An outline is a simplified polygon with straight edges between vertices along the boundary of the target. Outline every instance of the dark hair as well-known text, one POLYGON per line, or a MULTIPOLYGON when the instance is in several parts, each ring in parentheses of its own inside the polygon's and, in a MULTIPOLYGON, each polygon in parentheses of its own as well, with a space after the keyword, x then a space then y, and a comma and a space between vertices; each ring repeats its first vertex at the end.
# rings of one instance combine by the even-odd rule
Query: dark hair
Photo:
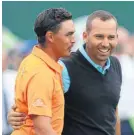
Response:
POLYGON ((91 27, 91 24, 94 19, 99 18, 103 21, 108 21, 106 20, 114 19, 117 24, 117 28, 118 27, 118 23, 117 20, 110 12, 102 10, 98 10, 94 12, 88 16, 86 24, 86 30, 89 31, 90 31, 91 27))
POLYGON ((67 20, 71 20, 72 18, 72 17, 71 13, 70 13, 63 8, 51 8, 49 9, 48 9, 42 12, 37 16, 34 26, 34 30, 38 38, 38 41, 40 44, 44 44, 45 42, 45 36, 46 32, 50 30, 51 31, 56 33, 60 28, 61 21, 62 22, 63 22, 67 20))

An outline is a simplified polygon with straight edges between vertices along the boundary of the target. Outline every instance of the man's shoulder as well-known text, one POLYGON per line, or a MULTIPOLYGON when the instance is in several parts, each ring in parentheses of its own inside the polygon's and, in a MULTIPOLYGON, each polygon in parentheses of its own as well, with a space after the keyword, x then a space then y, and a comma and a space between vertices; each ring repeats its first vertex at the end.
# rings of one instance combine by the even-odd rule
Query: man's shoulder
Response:
POLYGON ((32 54, 29 54, 28 56, 23 59, 20 65, 19 70, 22 69, 26 68, 24 69, 27 70, 29 72, 46 72, 50 71, 50 69, 48 65, 42 60, 32 54))
POLYGON ((23 59, 20 65, 21 66, 28 65, 28 67, 32 66, 31 67, 35 66, 36 68, 36 65, 41 65, 45 63, 40 59, 31 53, 32 54, 30 54, 23 59))
POLYGON ((19 68, 17 78, 19 77, 19 79, 21 75, 22 76, 26 78, 30 78, 29 79, 37 76, 41 76, 39 77, 46 79, 44 78, 49 79, 51 77, 52 79, 53 74, 54 74, 50 68, 46 63, 39 62, 39 63, 35 61, 31 62, 30 61, 31 58, 28 58, 31 56, 29 56, 25 59, 24 59, 19 68))
POLYGON ((121 65, 118 58, 115 56, 110 56, 110 60, 112 68, 119 74, 121 81, 122 83, 122 72, 121 65))
POLYGON ((120 65, 119 59, 115 56, 110 56, 109 59, 110 57, 110 62, 115 65, 120 65))

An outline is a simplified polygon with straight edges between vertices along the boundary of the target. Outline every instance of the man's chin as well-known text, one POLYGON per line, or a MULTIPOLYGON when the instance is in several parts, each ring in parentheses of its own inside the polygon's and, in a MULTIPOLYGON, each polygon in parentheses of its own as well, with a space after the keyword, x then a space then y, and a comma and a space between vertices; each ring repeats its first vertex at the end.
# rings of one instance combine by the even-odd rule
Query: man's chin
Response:
POLYGON ((109 56, 101 57, 103 56, 99 57, 98 56, 98 60, 101 62, 106 62, 109 56))
POLYGON ((98 56, 97 58, 100 62, 107 61, 107 60, 109 56, 98 56))
POLYGON ((105 56, 98 56, 98 60, 99 59, 103 61, 107 60, 109 56, 109 55, 105 56))

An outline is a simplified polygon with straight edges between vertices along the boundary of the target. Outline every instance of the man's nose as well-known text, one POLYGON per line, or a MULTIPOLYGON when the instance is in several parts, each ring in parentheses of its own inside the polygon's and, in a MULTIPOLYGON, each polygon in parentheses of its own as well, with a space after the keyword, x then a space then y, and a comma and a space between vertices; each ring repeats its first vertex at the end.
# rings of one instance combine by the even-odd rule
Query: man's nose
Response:
POLYGON ((106 38, 105 38, 102 43, 102 46, 107 47, 109 46, 109 40, 106 38))

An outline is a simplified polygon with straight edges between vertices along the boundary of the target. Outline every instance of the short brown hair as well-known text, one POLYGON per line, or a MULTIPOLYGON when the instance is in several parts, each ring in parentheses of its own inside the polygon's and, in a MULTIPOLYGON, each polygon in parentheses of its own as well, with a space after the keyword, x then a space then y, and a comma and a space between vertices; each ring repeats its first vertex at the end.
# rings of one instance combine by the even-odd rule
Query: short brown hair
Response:
POLYGON ((91 26, 92 21, 97 18, 99 18, 103 21, 108 21, 106 20, 114 19, 117 24, 117 28, 118 27, 118 23, 117 20, 110 12, 102 10, 99 10, 95 11, 91 14, 88 16, 86 24, 86 30, 89 31, 90 31, 91 27, 88 26, 91 26))

